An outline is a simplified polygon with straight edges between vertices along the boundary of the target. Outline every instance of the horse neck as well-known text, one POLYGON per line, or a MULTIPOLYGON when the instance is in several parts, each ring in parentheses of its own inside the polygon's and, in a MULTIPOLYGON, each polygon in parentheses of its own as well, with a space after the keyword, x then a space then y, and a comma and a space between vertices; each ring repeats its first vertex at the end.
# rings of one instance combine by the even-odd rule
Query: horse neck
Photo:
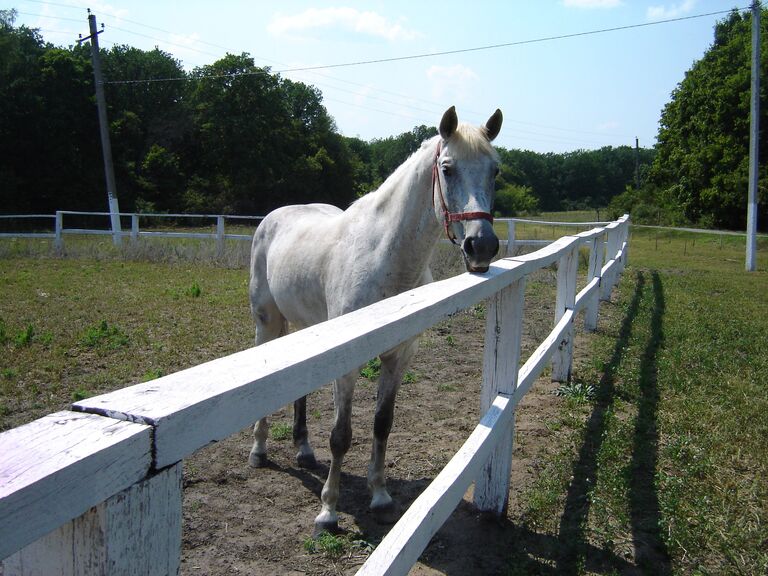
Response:
POLYGON ((434 214, 432 178, 432 172, 438 137, 419 149, 388 178, 375 194, 378 198, 376 217, 388 230, 382 236, 382 241, 388 244, 387 248, 390 254, 407 254, 409 259, 422 261, 421 268, 426 267, 436 244, 440 237, 441 229, 434 214))

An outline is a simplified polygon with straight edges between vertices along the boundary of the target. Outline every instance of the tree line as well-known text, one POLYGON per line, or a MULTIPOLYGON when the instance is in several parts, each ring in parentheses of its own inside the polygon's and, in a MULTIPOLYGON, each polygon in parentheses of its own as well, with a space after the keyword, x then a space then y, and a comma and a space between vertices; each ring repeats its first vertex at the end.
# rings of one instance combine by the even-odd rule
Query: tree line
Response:
MULTIPOLYGON (((426 139, 436 134, 435 127, 418 126, 400 135, 366 141, 341 135, 322 103, 322 94, 316 87, 290 80, 256 65, 248 54, 229 54, 213 63, 187 72, 173 56, 158 49, 146 51, 123 45, 101 51, 118 195, 122 211, 245 214, 263 214, 283 204, 325 201, 343 207, 375 188, 426 139)), ((656 149, 620 146, 558 154, 499 148, 501 162, 495 211, 504 217, 546 210, 599 209, 610 205, 613 212, 632 211, 634 219, 658 220, 661 211, 668 221, 738 226, 743 203, 739 196, 746 172, 741 150, 747 137, 748 116, 742 117, 744 69, 733 65, 745 48, 749 19, 735 12, 717 27, 713 48, 689 71, 664 110, 656 149), (712 120, 701 115, 711 108, 712 120), (724 102, 713 103, 713 93, 724 102)), ((90 56, 88 43, 65 48, 46 43, 35 29, 14 25, 15 12, 0 10, 0 210, 5 213, 51 213, 57 210, 105 210, 106 198, 90 56)))

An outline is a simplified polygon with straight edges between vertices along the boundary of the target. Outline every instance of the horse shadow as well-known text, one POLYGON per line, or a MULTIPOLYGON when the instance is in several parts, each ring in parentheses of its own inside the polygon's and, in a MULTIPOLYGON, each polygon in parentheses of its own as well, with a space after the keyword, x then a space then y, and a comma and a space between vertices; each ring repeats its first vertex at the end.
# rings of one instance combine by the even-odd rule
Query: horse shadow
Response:
MULTIPOLYGON (((446 575, 483 574, 507 574, 576 575, 587 571, 599 574, 651 574, 666 575, 671 573, 670 557, 660 530, 660 507, 654 479, 658 458, 658 419, 657 354, 663 342, 664 290, 658 272, 651 272, 650 289, 644 271, 636 272, 635 291, 620 328, 615 346, 598 385, 593 409, 587 422, 584 439, 573 467, 557 534, 541 533, 507 518, 497 518, 480 513, 464 498, 420 556, 421 563, 446 575), (629 487, 630 525, 635 558, 628 558, 613 549, 601 548, 588 541, 586 530, 591 505, 590 493, 599 475, 598 458, 608 423, 608 416, 617 396, 616 375, 630 341, 644 295, 648 289, 652 290, 650 333, 643 350, 637 384, 640 392, 633 439, 629 487)), ((378 524, 368 509, 366 477, 342 472, 343 491, 338 510, 351 516, 367 541, 378 544, 392 527, 378 524), (352 493, 366 496, 360 498, 351 497, 352 493)), ((405 510, 431 482, 431 478, 407 479, 389 478, 387 486, 405 510)), ((328 470, 327 464, 318 462, 318 467, 311 469, 288 467, 280 469, 300 480, 305 488, 319 498, 328 470)))

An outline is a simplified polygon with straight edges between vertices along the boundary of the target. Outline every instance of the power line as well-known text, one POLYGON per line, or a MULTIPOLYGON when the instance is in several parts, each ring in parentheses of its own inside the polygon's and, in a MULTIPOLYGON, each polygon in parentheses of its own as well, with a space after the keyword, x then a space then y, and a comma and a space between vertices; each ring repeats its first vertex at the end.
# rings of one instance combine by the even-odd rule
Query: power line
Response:
MULTIPOLYGON (((713 16, 729 13, 733 10, 721 10, 712 12, 635 24, 560 35, 475 47, 386 58, 331 64, 273 70, 272 73, 281 74, 292 72, 302 72, 340 68, 428 58, 440 56, 489 50, 588 36, 611 32, 622 31, 713 16)), ((155 79, 133 80, 113 80, 106 83, 113 84, 127 84, 187 80, 184 78, 159 78, 155 79)), ((189 80, 214 79, 262 74, 264 71, 256 71, 196 77, 189 80)), ((734 8, 741 11, 746 8, 734 8)))
MULTIPOLYGON (((418 59, 496 49, 566 39, 639 28, 700 18, 728 13, 733 10, 729 9, 707 13, 661 20, 656 21, 568 34, 545 37, 476 47, 387 58, 332 64, 279 70, 275 73, 280 73, 338 68, 418 59)), ((749 8, 736 8, 740 11, 749 8)))

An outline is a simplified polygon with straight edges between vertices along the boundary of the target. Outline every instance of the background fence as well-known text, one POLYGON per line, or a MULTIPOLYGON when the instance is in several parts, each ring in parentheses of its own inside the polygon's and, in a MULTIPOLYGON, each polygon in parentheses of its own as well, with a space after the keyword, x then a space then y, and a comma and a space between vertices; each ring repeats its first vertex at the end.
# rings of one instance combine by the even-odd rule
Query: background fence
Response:
POLYGON ((596 328, 600 299, 607 299, 626 261, 629 219, 625 216, 609 225, 561 238, 534 253, 496 261, 487 274, 464 274, 412 290, 349 314, 250 349, 147 382, 74 403, 71 410, 55 413, 0 435, 0 554, 4 574, 176 574, 180 564, 182 488, 181 461, 209 443, 221 440, 421 332, 450 315, 488 298, 481 400, 483 417, 464 445, 404 515, 361 568, 359 574, 405 574, 474 481, 477 509, 502 514, 508 501, 515 407, 551 360, 553 380, 566 380, 570 377, 575 316, 583 310, 585 330, 596 328), (532 272, 553 264, 557 265, 557 290, 554 328, 521 368, 519 364, 525 281, 532 272), (590 251, 586 276, 578 274, 579 250, 586 245, 590 251))

